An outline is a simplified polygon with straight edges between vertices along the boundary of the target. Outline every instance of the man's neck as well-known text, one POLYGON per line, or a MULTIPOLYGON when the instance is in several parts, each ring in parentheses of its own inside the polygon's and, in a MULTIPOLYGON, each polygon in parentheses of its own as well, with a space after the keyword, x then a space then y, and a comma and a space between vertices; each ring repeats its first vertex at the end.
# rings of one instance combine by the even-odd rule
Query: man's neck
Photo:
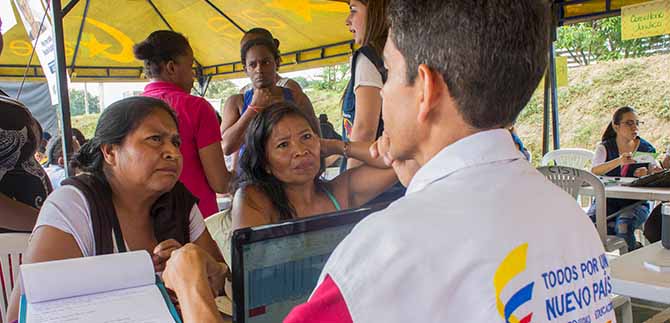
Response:
POLYGON ((464 138, 465 138, 481 131, 483 131, 472 127, 464 122, 450 122, 446 123, 438 123, 431 126, 429 132, 426 137, 417 148, 417 149, 414 159, 422 166, 429 162, 433 158, 445 148, 464 138))

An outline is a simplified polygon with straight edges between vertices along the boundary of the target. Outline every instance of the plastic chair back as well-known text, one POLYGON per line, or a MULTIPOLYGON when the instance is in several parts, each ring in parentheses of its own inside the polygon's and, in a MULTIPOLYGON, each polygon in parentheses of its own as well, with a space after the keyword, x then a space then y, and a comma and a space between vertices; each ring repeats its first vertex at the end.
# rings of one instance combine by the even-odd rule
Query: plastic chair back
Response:
POLYGON ((594 157, 594 153, 589 150, 578 148, 569 148, 565 149, 560 149, 549 152, 541 159, 541 166, 551 166, 552 164, 555 166, 565 166, 579 169, 590 170, 591 166, 591 162, 594 157))
POLYGON ((547 166, 536 169, 540 172, 553 183, 571 195, 576 201, 579 196, 581 188, 585 186, 592 186, 595 193, 596 211, 596 228, 603 244, 607 244, 606 205, 605 191, 604 184, 596 176, 587 171, 569 167, 557 166, 547 166))
POLYGON ((12 289, 15 285, 15 281, 18 279, 19 267, 21 263, 21 256, 27 248, 30 234, 26 233, 2 233, 0 237, 0 316, 3 322, 7 322, 7 308, 12 289))

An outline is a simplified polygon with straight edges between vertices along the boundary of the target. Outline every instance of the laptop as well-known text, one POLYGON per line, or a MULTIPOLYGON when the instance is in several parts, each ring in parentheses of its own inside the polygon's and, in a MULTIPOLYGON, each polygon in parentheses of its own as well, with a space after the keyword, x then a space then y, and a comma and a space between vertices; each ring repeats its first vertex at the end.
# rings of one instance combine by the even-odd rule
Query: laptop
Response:
POLYGON ((664 170, 654 174, 643 176, 629 183, 623 185, 634 187, 659 187, 666 188, 670 187, 670 170, 664 170))
POLYGON ((233 323, 252 323, 281 322, 294 307, 307 301, 315 287, 322 270, 331 253, 361 219, 386 207, 387 203, 362 208, 342 211, 301 219, 291 220, 277 224, 236 230, 233 234, 232 247, 233 323))

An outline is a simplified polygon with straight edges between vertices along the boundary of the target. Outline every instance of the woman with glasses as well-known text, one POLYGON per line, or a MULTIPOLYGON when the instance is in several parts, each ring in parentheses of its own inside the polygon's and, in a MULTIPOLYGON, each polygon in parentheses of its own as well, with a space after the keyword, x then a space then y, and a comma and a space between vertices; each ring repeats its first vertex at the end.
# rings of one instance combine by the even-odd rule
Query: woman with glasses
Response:
MULTIPOLYGON (((619 177, 632 175, 638 177, 646 175, 659 169, 658 165, 654 162, 643 166, 636 162, 634 155, 639 152, 644 153, 656 153, 655 147, 647 141, 639 136, 639 127, 642 123, 638 118, 636 111, 631 107, 625 106, 616 110, 612 119, 602 137, 602 141, 597 144, 591 170, 595 175, 619 177)), ((636 249, 637 245, 634 236, 634 230, 640 227, 650 215, 650 204, 646 201, 607 198, 607 216, 618 213, 616 217, 608 221, 608 234, 614 234, 625 239, 630 250, 636 249)), ((595 218, 595 205, 594 203, 588 213, 590 217, 595 218)))

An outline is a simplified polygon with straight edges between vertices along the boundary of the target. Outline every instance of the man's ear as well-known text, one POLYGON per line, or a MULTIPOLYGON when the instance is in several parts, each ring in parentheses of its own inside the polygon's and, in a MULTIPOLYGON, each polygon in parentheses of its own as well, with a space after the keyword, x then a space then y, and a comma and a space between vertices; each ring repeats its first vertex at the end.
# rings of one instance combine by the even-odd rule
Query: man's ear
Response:
POLYGON ((418 72, 415 81, 415 85, 419 93, 419 111, 417 117, 419 122, 426 122, 432 111, 439 106, 439 103, 444 93, 442 88, 444 82, 441 76, 436 72, 432 70, 425 64, 421 64, 418 68, 418 72))
POLYGON ((103 157, 106 163, 112 166, 116 166, 116 145, 108 144, 102 144, 100 147, 103 157))

